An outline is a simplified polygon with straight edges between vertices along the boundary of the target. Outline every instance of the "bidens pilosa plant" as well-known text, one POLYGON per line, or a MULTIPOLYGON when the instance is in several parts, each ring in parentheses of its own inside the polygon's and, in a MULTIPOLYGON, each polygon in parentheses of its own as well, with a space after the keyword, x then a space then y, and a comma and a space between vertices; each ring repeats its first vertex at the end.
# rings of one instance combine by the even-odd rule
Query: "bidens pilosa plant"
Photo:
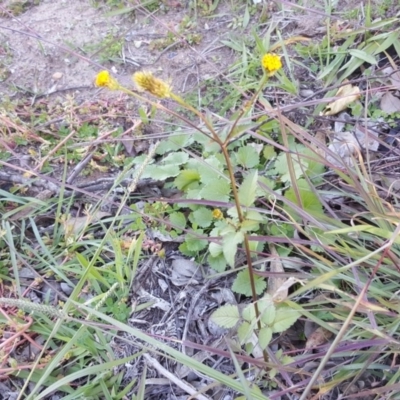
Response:
POLYGON ((262 77, 258 88, 242 106, 223 126, 208 113, 198 110, 174 93, 171 86, 147 71, 136 72, 132 77, 139 91, 132 91, 122 86, 106 71, 101 71, 96 77, 96 85, 113 90, 120 90, 165 112, 184 122, 188 128, 187 132, 181 130, 159 146, 158 153, 164 157, 156 164, 147 166, 143 176, 163 180, 175 178, 168 184, 182 190, 184 198, 192 200, 184 206, 192 210, 189 215, 175 209, 169 215, 170 223, 178 229, 189 231, 180 249, 184 254, 197 256, 201 250, 208 250, 208 261, 211 267, 222 272, 227 266, 236 267, 239 254, 244 256, 245 269, 238 273, 232 289, 238 293, 252 297, 253 303, 241 314, 237 306, 229 305, 219 309, 211 316, 215 323, 226 328, 238 327, 240 341, 251 351, 256 348, 264 350, 275 332, 281 332, 294 323, 299 316, 298 312, 275 302, 272 297, 257 298, 266 288, 265 279, 256 274, 253 266, 254 256, 264 248, 262 243, 251 240, 254 235, 260 232, 261 226, 268 225, 267 215, 254 208, 256 200, 266 197, 265 186, 272 187, 269 179, 259 175, 258 167, 261 162, 269 162, 268 158, 274 155, 270 147, 247 141, 249 137, 248 130, 255 128, 259 121, 252 121, 251 114, 270 78, 281 70, 282 64, 279 55, 268 53, 261 58, 262 77), (184 114, 179 113, 143 96, 141 92, 147 92, 159 99, 171 99, 200 122, 195 123, 184 114), (203 150, 200 157, 190 157, 186 148, 193 144, 200 145, 203 150), (259 338, 257 346, 253 341, 255 333, 259 338), (224 206, 227 212, 221 211, 224 206))

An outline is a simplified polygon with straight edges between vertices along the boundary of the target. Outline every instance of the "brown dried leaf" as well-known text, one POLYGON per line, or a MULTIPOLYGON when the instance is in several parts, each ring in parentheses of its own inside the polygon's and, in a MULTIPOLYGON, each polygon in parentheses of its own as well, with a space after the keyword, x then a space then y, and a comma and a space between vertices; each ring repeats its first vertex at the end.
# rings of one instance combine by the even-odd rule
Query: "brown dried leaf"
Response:
POLYGON ((359 87, 351 85, 352 84, 348 84, 341 87, 337 92, 335 97, 338 97, 338 99, 328 104, 324 111, 320 112, 322 116, 326 116, 335 115, 344 110, 352 103, 357 100, 360 96, 360 91, 359 87))
POLYGON ((314 348, 319 346, 327 342, 332 336, 332 332, 322 327, 319 327, 309 336, 305 346, 306 349, 314 348))
POLYGON ((97 211, 89 215, 81 217, 73 217, 64 222, 64 231, 66 236, 73 234, 73 235, 77 235, 81 233, 86 227, 99 221, 103 218, 112 215, 101 211, 97 211))
MULTIPOLYGON (((285 272, 279 255, 274 245, 271 242, 269 245, 270 252, 272 259, 270 263, 270 270, 272 273, 276 273, 280 274, 285 272)), ((282 287, 286 280, 286 278, 278 275, 277 277, 268 277, 268 286, 267 293, 273 297, 278 290, 282 287)), ((280 295, 284 300, 287 296, 287 288, 286 291, 281 291, 280 295)))
POLYGON ((400 99, 392 94, 389 90, 382 96, 380 106, 382 110, 383 111, 387 113, 399 112, 400 110, 400 99))

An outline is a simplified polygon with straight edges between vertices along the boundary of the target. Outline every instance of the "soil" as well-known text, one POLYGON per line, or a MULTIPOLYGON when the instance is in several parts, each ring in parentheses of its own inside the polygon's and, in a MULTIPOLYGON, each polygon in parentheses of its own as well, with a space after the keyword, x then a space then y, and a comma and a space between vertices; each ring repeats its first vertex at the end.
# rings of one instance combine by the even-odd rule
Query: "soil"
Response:
MULTIPOLYGON (((205 21, 199 21, 180 35, 182 21, 189 12, 178 3, 168 7, 169 12, 158 12, 149 17, 139 11, 111 16, 104 7, 95 8, 91 1, 73 0, 65 1, 43 0, 15 17, 7 9, 7 5, 0 5, 0 11, 3 16, 0 20, 1 49, 0 60, 3 65, 1 75, 0 96, 12 96, 17 94, 42 95, 61 93, 66 91, 82 99, 99 95, 97 90, 93 90, 93 83, 96 73, 100 70, 110 68, 116 78, 124 85, 132 86, 131 76, 136 70, 145 69, 155 72, 162 78, 171 78, 175 91, 189 91, 205 77, 218 76, 233 60, 232 52, 220 43, 221 39, 230 33, 226 25, 231 19, 228 14, 205 21), (198 46, 187 43, 190 39, 199 41, 198 46), (152 46, 159 49, 151 50, 152 46)), ((108 92, 101 96, 111 96, 108 92)))

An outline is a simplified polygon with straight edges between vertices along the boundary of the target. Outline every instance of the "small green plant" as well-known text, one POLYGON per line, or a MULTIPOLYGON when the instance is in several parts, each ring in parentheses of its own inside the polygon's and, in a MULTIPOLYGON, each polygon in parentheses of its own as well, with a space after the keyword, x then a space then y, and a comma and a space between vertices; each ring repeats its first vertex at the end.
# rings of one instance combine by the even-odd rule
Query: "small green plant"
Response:
MULTIPOLYGON (((296 321, 299 315, 297 312, 288 313, 288 308, 278 309, 272 303, 267 307, 275 313, 273 318, 263 320, 264 308, 260 312, 258 297, 265 288, 265 282, 263 278, 256 276, 252 264, 253 251, 262 249, 258 244, 251 241, 252 235, 260 231, 260 224, 267 222, 267 218, 253 208, 258 199, 264 192, 259 190, 259 172, 262 146, 246 143, 246 132, 258 123, 242 124, 241 119, 249 114, 253 105, 270 76, 274 75, 282 66, 279 56, 266 53, 262 59, 264 74, 251 100, 244 105, 241 110, 234 114, 230 123, 216 131, 210 119, 175 94, 169 85, 147 72, 138 72, 132 77, 139 88, 159 98, 171 98, 180 106, 200 118, 203 124, 201 128, 196 127, 191 135, 186 134, 174 135, 157 150, 163 157, 155 164, 151 164, 146 167, 143 176, 161 180, 174 178, 173 184, 191 200, 206 200, 209 204, 215 206, 213 210, 195 203, 187 205, 191 211, 188 217, 178 210, 169 215, 169 222, 178 232, 190 228, 180 249, 186 255, 196 255, 208 246, 210 266, 222 272, 226 266, 235 267, 239 246, 243 246, 247 261, 247 269, 238 275, 232 289, 237 292, 252 296, 253 300, 251 307, 243 315, 242 332, 246 329, 246 333, 240 336, 244 345, 249 334, 257 333, 263 349, 268 345, 273 333, 280 332, 296 321), (181 150, 190 145, 194 145, 202 149, 202 157, 189 157, 188 153, 181 150), (241 170, 241 183, 237 185, 236 170, 241 170), (218 208, 217 204, 227 207, 226 215, 218 208), (207 235, 213 238, 219 238, 217 242, 208 242, 207 235)), ((96 84, 114 90, 121 90, 158 108, 164 108, 119 84, 106 70, 97 75, 96 84)), ((295 199, 290 198, 294 202, 299 201, 308 206, 307 196, 313 195, 306 186, 299 190, 295 199)), ((308 170, 310 164, 306 162, 299 166, 297 178, 308 170)), ((192 125, 189 120, 180 116, 188 125, 192 125)), ((265 154, 270 157, 272 152, 267 149, 265 154)), ((295 164, 297 160, 293 158, 290 163, 295 164)), ((265 184, 269 181, 260 177, 265 184)), ((140 164, 141 159, 135 161, 140 164)))

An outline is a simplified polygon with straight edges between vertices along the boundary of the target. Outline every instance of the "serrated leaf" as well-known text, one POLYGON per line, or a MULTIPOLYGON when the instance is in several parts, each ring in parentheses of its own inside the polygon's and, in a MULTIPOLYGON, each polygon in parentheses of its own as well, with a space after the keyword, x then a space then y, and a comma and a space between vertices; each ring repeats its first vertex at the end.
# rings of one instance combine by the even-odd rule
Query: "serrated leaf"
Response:
POLYGON ((216 257, 222 254, 223 254, 223 249, 221 245, 217 243, 213 242, 212 241, 209 245, 209 252, 212 257, 216 257))
POLYGON ((178 228, 183 229, 186 227, 186 219, 185 215, 181 212, 174 212, 169 215, 169 220, 171 224, 178 228))
POLYGON ((245 321, 239 326, 237 332, 239 340, 242 345, 247 342, 250 338, 253 332, 254 331, 252 327, 249 323, 245 321))
MULTIPOLYGON (((239 294, 242 294, 246 296, 250 296, 252 295, 250 282, 250 278, 248 268, 238 273, 233 283, 232 288, 233 291, 239 294)), ((263 277, 258 275, 254 275, 254 281, 256 292, 259 296, 266 288, 266 283, 263 277)))
POLYGON ((272 327, 273 333, 279 333, 284 331, 291 327, 300 317, 302 315, 296 310, 292 309, 288 307, 278 307, 276 310, 276 315, 272 327))
POLYGON ((263 327, 259 332, 259 338, 258 336, 259 342, 259 344, 262 349, 265 350, 272 338, 272 333, 273 335, 272 329, 269 327, 263 327))
MULTIPOLYGON (((281 153, 277 158, 274 165, 272 172, 280 176, 281 181, 285 182, 290 181, 290 174, 288 168, 288 162, 286 153, 281 153)), ((301 161, 303 166, 299 165, 298 159, 290 155, 292 159, 294 172, 296 180, 303 175, 303 171, 307 170, 308 165, 306 160, 302 159, 301 161)))
POLYGON ((226 270, 227 264, 224 256, 222 253, 219 255, 214 257, 210 255, 207 257, 207 261, 209 265, 214 271, 218 272, 222 272, 226 270))
POLYGON ((218 172, 223 170, 222 164, 221 163, 215 155, 212 155, 204 160, 203 162, 199 161, 196 162, 201 178, 201 182, 205 184, 216 177, 218 172))
POLYGON ((249 304, 243 309, 242 314, 242 318, 246 321, 250 323, 255 321, 256 317, 254 305, 252 302, 251 304, 249 304))
POLYGON ((273 146, 269 145, 265 146, 264 145, 263 151, 263 155, 266 160, 269 161, 276 157, 276 154, 275 149, 273 146))
POLYGON ((227 180, 219 179, 213 179, 206 183, 202 190, 201 189, 201 194, 202 198, 209 200, 213 200, 217 201, 228 202, 229 200, 229 196, 231 189, 231 185, 227 180))
POLYGON ((219 308, 211 314, 210 318, 212 322, 219 326, 223 328, 228 328, 226 329, 232 328, 240 321, 240 317, 238 307, 234 305, 225 305, 219 308))
POLYGON ((211 223, 213 218, 212 211, 204 207, 201 207, 192 213, 193 221, 199 226, 204 228, 209 227, 211 223))
POLYGON ((274 189, 277 183, 273 180, 264 176, 259 176, 258 180, 258 184, 256 192, 256 196, 264 196, 266 195, 268 196, 272 193, 266 188, 274 189))
POLYGON ((180 172, 179 167, 178 165, 162 165, 164 166, 157 165, 153 165, 153 164, 147 166, 142 176, 142 178, 151 178, 155 180, 165 180, 172 177, 176 177, 180 172))
POLYGON ((244 237, 243 233, 239 231, 240 232, 232 232, 227 234, 223 236, 223 240, 222 245, 223 249, 223 253, 227 262, 229 266, 234 267, 235 263, 235 258, 237 250, 237 246, 238 244, 243 242, 244 237))
POLYGON ((261 322, 266 325, 272 325, 275 319, 276 315, 276 311, 275 306, 273 303, 274 302, 270 302, 268 307, 264 309, 261 312, 261 308, 259 305, 260 309, 261 317, 261 322))
MULTIPOLYGON (((207 247, 208 243, 207 239, 202 239, 195 235, 190 233, 188 233, 185 238, 185 242, 187 246, 187 249, 192 252, 197 252, 207 247)), ((203 231, 201 230, 197 230, 196 232, 199 236, 203 235, 203 231)))
POLYGON ((190 145, 192 142, 193 144, 193 136, 187 133, 183 133, 181 134, 175 134, 170 136, 167 140, 161 141, 161 142, 157 148, 156 153, 160 155, 162 155, 170 151, 175 151, 183 148, 190 145))
POLYGON ((196 170, 184 170, 180 172, 180 173, 177 177, 174 182, 175 186, 180 190, 187 190, 193 186, 193 185, 198 183, 200 179, 200 175, 198 171, 196 170))
POLYGON ((259 222, 253 220, 245 219, 240 225, 240 227, 241 231, 246 232, 255 231, 259 230, 259 222))
POLYGON ((322 162, 318 160, 318 155, 317 155, 310 149, 305 149, 304 154, 306 156, 311 157, 307 160, 308 162, 307 171, 306 173, 307 177, 315 182, 317 180, 314 178, 318 178, 318 182, 322 180, 322 175, 325 171, 326 167, 325 166, 322 162))
POLYGON ((246 168, 252 168, 259 164, 259 155, 253 146, 249 145, 248 145, 241 147, 236 154, 236 157, 239 164, 246 168))
POLYGON ((184 255, 192 257, 197 255, 197 252, 195 251, 190 251, 187 246, 187 244, 186 242, 179 244, 179 251, 184 255))
POLYGON ((242 206, 249 207, 254 203, 256 196, 258 173, 256 169, 247 175, 240 186, 238 191, 239 199, 242 206))

